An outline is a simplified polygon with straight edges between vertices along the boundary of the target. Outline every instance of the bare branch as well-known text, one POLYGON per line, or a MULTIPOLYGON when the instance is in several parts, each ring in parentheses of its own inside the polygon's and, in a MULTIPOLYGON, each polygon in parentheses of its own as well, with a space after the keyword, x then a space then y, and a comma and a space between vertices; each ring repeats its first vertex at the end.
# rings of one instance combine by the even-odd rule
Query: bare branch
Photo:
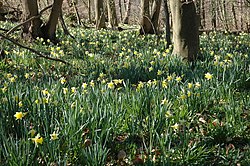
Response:
POLYGON ((0 37, 2 37, 2 38, 11 42, 18 46, 28 50, 38 55, 38 57, 47 59, 55 61, 64 63, 65 64, 71 64, 61 59, 49 57, 50 56, 45 55, 40 52, 29 47, 23 45, 10 38, 6 36, 1 33, 0 32, 0 37))

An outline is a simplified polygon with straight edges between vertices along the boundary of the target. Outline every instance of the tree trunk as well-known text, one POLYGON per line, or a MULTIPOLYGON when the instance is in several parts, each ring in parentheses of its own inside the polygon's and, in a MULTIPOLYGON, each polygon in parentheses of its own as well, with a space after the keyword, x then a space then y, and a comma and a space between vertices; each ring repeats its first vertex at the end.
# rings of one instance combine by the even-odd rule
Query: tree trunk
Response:
POLYGON ((93 22, 92 21, 91 14, 91 0, 88 0, 88 15, 89 23, 93 22))
POLYGON ((122 9, 122 5, 121 0, 117 1, 120 3, 118 3, 119 5, 119 9, 120 15, 120 19, 121 23, 123 19, 122 9))
POLYGON ((56 30, 58 22, 59 17, 62 9, 62 6, 63 0, 54 0, 53 7, 52 5, 52 10, 50 14, 49 19, 43 30, 43 34, 46 39, 51 39, 52 41, 56 41, 56 30))
POLYGON ((238 30, 237 20, 236 15, 235 6, 233 1, 232 3, 232 8, 233 18, 235 26, 235 29, 238 30))
POLYGON ((117 27, 118 27, 117 15, 116 14, 115 4, 114 0, 107 0, 108 14, 109 23, 112 28, 117 27))
POLYGON ((192 61, 196 59, 198 52, 199 48, 198 21, 194 2, 191 0, 183 2, 179 0, 170 0, 170 5, 173 21, 173 39, 174 47, 173 54, 181 56, 185 59, 192 61))
POLYGON ((213 30, 216 30, 217 26, 217 12, 216 10, 217 6, 217 2, 216 4, 217 1, 213 2, 211 2, 212 6, 211 4, 212 8, 212 20, 211 21, 213 30))
POLYGON ((205 4, 205 0, 201 0, 201 17, 200 15, 201 21, 201 28, 204 29, 206 28, 206 19, 205 4))
POLYGON ((165 27, 166 31, 166 38, 167 44, 166 46, 168 49, 171 43, 171 40, 170 35, 171 37, 170 28, 170 16, 168 7, 167 0, 164 0, 164 11, 166 19, 166 29, 165 27))
POLYGON ((149 4, 149 0, 141 0, 141 25, 140 34, 148 34, 152 28, 152 24, 150 16, 149 4))
POLYGON ((158 32, 158 28, 159 18, 161 6, 162 0, 154 0, 152 14, 151 21, 152 23, 151 30, 148 32, 152 34, 157 34, 158 32))
POLYGON ((131 0, 128 0, 127 3, 126 13, 124 18, 123 21, 124 24, 128 24, 129 20, 130 13, 131 9, 131 0))
MULTIPOLYGON (((24 25, 22 29, 22 37, 26 40, 31 40, 32 38, 34 39, 41 36, 41 29, 42 22, 40 18, 36 18, 32 20, 32 21, 25 24, 24 25)), ((24 9, 24 20, 26 20, 30 18, 38 15, 38 5, 36 0, 25 0, 23 1, 24 9)))
POLYGON ((95 15, 96 25, 96 29, 106 28, 104 27, 106 27, 105 22, 105 15, 103 5, 103 0, 95 0, 95 15))

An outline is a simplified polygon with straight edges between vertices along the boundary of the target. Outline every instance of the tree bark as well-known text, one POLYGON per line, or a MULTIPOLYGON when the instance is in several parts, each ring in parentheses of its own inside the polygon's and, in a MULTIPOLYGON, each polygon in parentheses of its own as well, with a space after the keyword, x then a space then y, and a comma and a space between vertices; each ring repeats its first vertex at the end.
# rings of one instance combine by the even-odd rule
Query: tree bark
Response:
MULTIPOLYGON (((32 38, 36 38, 41 36, 41 30, 40 28, 42 24, 42 22, 40 18, 36 18, 31 21, 23 25, 22 32, 22 37, 27 40, 31 40, 32 38)), ((23 1, 24 9, 24 20, 26 20, 30 18, 38 15, 38 5, 36 0, 25 0, 23 1)))
POLYGON ((128 24, 129 20, 129 18, 131 10, 131 0, 128 0, 127 3, 126 7, 127 5, 126 9, 126 13, 124 18, 123 21, 124 24, 128 24))
POLYGON ((173 21, 173 39, 174 47, 173 54, 181 56, 189 61, 194 61, 197 57, 198 52, 199 48, 199 40, 198 25, 199 27, 196 11, 194 2, 192 0, 188 1, 182 2, 179 0, 170 0, 170 5, 173 21))
POLYGON ((53 41, 57 40, 56 39, 56 30, 58 22, 59 17, 62 9, 62 6, 63 0, 54 0, 53 7, 52 5, 52 10, 50 14, 49 19, 47 23, 43 28, 43 34, 46 39, 51 39, 53 41))
POLYGON ((115 4, 114 0, 107 0, 108 14, 109 23, 112 28, 117 27, 118 27, 117 15, 116 14, 115 4))
POLYGON ((105 22, 105 15, 103 5, 103 0, 95 0, 95 15, 96 25, 96 29, 106 28, 104 27, 106 27, 105 22))
POLYGON ((151 29, 149 33, 153 34, 157 34, 158 32, 159 26, 158 28, 159 18, 160 12, 162 0, 154 0, 152 14, 151 20, 152 24, 151 29))
POLYGON ((150 11, 149 6, 149 0, 141 0, 141 25, 140 34, 148 34, 152 28, 152 24, 150 16, 150 12, 148 11, 150 11))
POLYGON ((166 34, 166 42, 167 40, 166 48, 170 48, 169 47, 171 43, 171 40, 170 35, 171 37, 170 28, 170 16, 168 6, 167 0, 164 0, 164 11, 166 19, 166 26, 165 24, 166 28, 165 26, 166 34))

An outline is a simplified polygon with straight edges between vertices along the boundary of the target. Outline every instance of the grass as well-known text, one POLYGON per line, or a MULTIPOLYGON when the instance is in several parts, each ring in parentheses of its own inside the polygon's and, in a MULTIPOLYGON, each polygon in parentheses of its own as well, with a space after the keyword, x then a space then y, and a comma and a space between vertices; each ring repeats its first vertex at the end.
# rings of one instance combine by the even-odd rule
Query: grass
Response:
MULTIPOLYGON (((250 161, 250 132, 250 110, 249 81, 250 77, 249 48, 250 35, 243 33, 238 36, 227 34, 213 33, 201 35, 200 55, 201 59, 194 63, 183 62, 179 57, 171 56, 172 47, 166 50, 164 39, 152 35, 140 36, 137 31, 126 31, 120 32, 112 31, 74 28, 69 30, 77 38, 74 40, 65 36, 59 31, 58 36, 62 41, 60 45, 46 44, 40 39, 30 45, 36 49, 67 61, 73 65, 66 65, 56 62, 43 59, 6 41, 1 43, 7 55, 6 59, 0 61, 0 151, 0 165, 130 165, 248 165, 250 161)), ((11 24, 3 23, 1 28, 10 28, 11 24)), ((18 38, 19 33, 12 36, 18 38)))

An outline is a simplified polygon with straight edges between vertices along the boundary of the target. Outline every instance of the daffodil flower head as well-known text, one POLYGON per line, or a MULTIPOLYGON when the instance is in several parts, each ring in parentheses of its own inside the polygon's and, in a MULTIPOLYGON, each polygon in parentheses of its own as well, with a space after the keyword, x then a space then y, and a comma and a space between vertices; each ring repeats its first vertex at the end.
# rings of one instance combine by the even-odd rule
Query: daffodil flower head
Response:
POLYGON ((34 145, 38 146, 38 144, 42 144, 43 142, 43 137, 41 137, 39 133, 38 133, 35 138, 30 139, 36 144, 34 145))
POLYGON ((50 133, 51 140, 57 140, 58 139, 58 135, 60 135, 54 131, 51 135, 50 133))

